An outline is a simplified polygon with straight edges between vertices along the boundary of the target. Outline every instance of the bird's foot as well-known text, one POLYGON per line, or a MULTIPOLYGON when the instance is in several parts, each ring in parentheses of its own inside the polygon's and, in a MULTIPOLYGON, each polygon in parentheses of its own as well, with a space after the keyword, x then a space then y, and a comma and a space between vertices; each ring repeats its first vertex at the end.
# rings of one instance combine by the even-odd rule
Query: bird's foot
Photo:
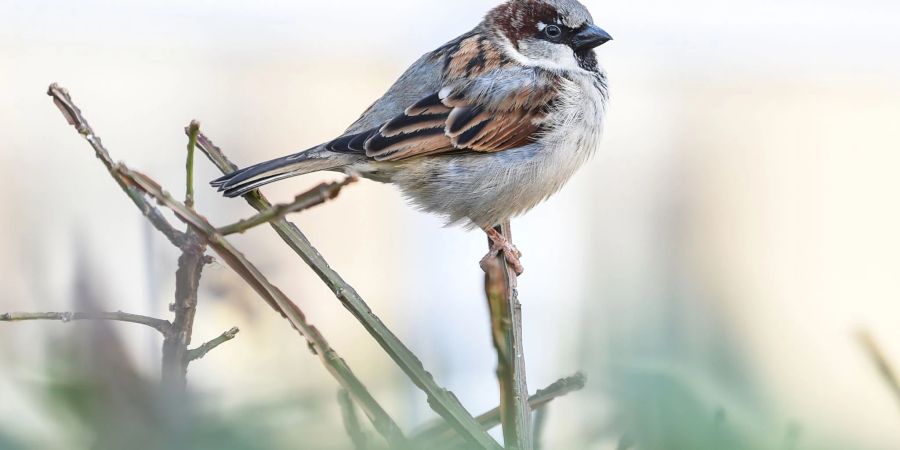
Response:
POLYGON ((495 258, 502 252, 509 266, 513 269, 517 276, 523 275, 524 268, 520 260, 522 253, 503 235, 493 228, 485 229, 485 231, 491 242, 491 246, 489 251, 480 262, 481 268, 487 272, 491 261, 495 258))

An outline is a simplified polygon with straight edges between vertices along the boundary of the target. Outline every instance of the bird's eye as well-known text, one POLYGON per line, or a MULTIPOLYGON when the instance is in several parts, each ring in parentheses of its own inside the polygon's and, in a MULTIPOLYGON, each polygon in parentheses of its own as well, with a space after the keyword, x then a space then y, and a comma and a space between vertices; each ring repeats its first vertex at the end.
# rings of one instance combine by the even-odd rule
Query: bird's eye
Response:
POLYGON ((544 30, 544 34, 548 37, 552 39, 558 38, 562 35, 562 31, 560 27, 556 25, 547 25, 544 30))

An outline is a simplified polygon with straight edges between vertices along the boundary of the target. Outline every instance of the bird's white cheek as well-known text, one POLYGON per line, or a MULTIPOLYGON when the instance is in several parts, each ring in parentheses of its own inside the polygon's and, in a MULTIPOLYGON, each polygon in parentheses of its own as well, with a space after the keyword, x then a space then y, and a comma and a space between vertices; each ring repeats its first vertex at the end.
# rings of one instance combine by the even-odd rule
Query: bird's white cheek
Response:
POLYGON ((573 51, 569 46, 562 44, 556 44, 540 40, 526 40, 519 43, 519 52, 527 62, 526 65, 537 66, 553 70, 581 70, 577 60, 573 51))

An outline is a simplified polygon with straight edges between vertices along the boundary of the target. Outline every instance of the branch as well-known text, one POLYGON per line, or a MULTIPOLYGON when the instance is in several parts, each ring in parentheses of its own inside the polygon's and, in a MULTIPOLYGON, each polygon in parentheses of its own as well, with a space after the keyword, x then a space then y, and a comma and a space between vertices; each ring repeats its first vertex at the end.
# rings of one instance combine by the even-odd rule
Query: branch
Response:
POLYGON ((337 197, 343 188, 356 181, 356 177, 351 176, 340 182, 323 183, 304 193, 297 195, 292 203, 278 204, 271 207, 250 218, 242 220, 234 224, 219 228, 219 233, 225 236, 238 233, 243 233, 252 228, 284 217, 289 214, 303 211, 322 204, 337 197))
MULTIPOLYGON (((497 376, 500 387, 500 408, 503 428, 504 442, 507 449, 526 450, 533 450, 533 445, 531 410, 527 402, 528 394, 523 345, 521 307, 517 294, 517 280, 515 272, 510 269, 502 252, 486 266, 485 287, 491 318, 492 336, 498 359, 497 376)), ((511 243, 512 242, 510 222, 506 221, 496 229, 511 243)))
POLYGON ((78 132, 86 139, 93 148, 96 156, 104 165, 116 181, 151 224, 158 230, 173 244, 180 247, 184 239, 183 233, 175 229, 165 218, 155 206, 144 198, 139 191, 126 183, 112 171, 114 163, 98 136, 94 132, 78 108, 74 105, 67 90, 54 83, 48 88, 48 95, 52 97, 55 103, 70 125, 74 126, 78 132))
POLYGON ((211 351, 217 347, 229 341, 234 339, 239 332, 239 328, 233 327, 216 338, 203 344, 199 348, 188 350, 185 356, 187 362, 195 361, 204 357, 211 351))
MULTIPOLYGON (((527 400, 531 410, 537 410, 548 404, 553 400, 584 388, 587 379, 583 374, 579 373, 573 376, 561 379, 543 389, 538 391, 527 400)), ((451 439, 457 436, 445 422, 437 422, 424 428, 414 436, 414 442, 433 444, 451 439)), ((478 421, 484 429, 488 430, 500 424, 501 420, 500 408, 497 407, 477 417, 478 421)))
POLYGON ((48 91, 65 117, 91 144, 98 156, 121 187, 159 230, 163 232, 175 244, 181 247, 183 239, 194 239, 194 232, 215 249, 219 255, 273 307, 288 319, 296 329, 306 336, 309 344, 338 382, 354 396, 376 428, 392 446, 402 448, 406 447, 406 440, 399 428, 350 370, 345 361, 337 355, 317 329, 307 322, 301 310, 279 290, 268 282, 258 269, 220 235, 208 221, 183 204, 179 203, 161 189, 159 185, 145 176, 130 171, 122 165, 115 165, 77 108, 72 102, 68 92, 54 84, 48 91), (148 201, 143 194, 150 195, 173 210, 194 231, 183 234, 174 229, 148 201))
POLYGON ((366 450, 368 447, 365 433, 362 429, 357 417, 356 412, 349 393, 345 390, 341 389, 338 393, 338 402, 341 408, 343 422, 346 430, 356 450, 366 450))
MULTIPOLYGON (((199 237, 193 229, 188 228, 184 234, 176 274, 175 300, 172 306, 175 317, 172 324, 174 332, 163 341, 162 374, 162 383, 174 393, 173 401, 177 402, 186 387, 186 377, 188 365, 191 360, 188 356, 188 348, 191 344, 192 334, 198 300, 198 291, 203 269, 207 262, 205 241, 199 237)), ((187 161, 185 167, 186 190, 185 199, 186 208, 193 209, 194 197, 193 180, 194 152, 200 125, 195 119, 188 128, 187 161)))
POLYGON ((885 355, 880 346, 873 336, 868 331, 862 330, 858 332, 857 337, 860 343, 864 348, 869 356, 875 364, 880 375, 898 402, 900 402, 900 380, 896 371, 885 355))
POLYGON ((240 276, 274 309, 279 312, 306 338, 309 345, 341 386, 348 390, 364 410, 376 429, 382 434, 390 445, 397 447, 405 447, 406 439, 397 425, 377 402, 354 374, 345 361, 333 350, 317 328, 308 322, 303 312, 281 291, 270 283, 263 274, 201 215, 176 200, 149 177, 119 164, 114 169, 122 178, 173 211, 178 218, 186 223, 199 236, 240 276))
MULTIPOLYGON (((438 385, 431 374, 425 370, 421 362, 382 322, 372 311, 357 292, 335 271, 295 225, 283 219, 278 219, 269 223, 280 236, 322 280, 342 303, 411 380, 416 386, 426 393, 430 407, 449 423, 471 444, 479 448, 500 450, 498 443, 484 431, 478 423, 459 401, 454 394, 438 385)), ((198 138, 198 146, 225 175, 237 169, 210 140, 201 134, 198 138)), ((268 210, 272 206, 259 191, 253 191, 244 196, 245 200, 258 211, 268 210)))
POLYGON ((0 315, 0 322, 8 322, 41 320, 60 321, 66 323, 72 321, 115 321, 139 324, 147 326, 157 330, 165 336, 171 331, 171 323, 165 320, 151 317, 120 312, 99 312, 95 313, 75 312, 56 312, 34 313, 7 313, 0 315))
POLYGON ((188 127, 188 138, 186 168, 186 184, 185 205, 191 208, 195 207, 194 206, 194 156, 197 139, 197 137, 200 131, 200 124, 196 120, 192 120, 188 127))

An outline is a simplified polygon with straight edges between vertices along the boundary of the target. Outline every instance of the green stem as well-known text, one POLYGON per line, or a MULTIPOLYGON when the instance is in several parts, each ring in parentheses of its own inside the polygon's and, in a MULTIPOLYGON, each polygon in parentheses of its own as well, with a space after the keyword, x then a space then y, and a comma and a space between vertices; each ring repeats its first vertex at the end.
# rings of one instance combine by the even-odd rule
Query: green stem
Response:
POLYGON ((194 206, 194 154, 200 129, 200 125, 198 121, 194 120, 190 124, 188 128, 188 135, 189 139, 187 147, 186 174, 186 188, 185 205, 191 208, 194 206))

